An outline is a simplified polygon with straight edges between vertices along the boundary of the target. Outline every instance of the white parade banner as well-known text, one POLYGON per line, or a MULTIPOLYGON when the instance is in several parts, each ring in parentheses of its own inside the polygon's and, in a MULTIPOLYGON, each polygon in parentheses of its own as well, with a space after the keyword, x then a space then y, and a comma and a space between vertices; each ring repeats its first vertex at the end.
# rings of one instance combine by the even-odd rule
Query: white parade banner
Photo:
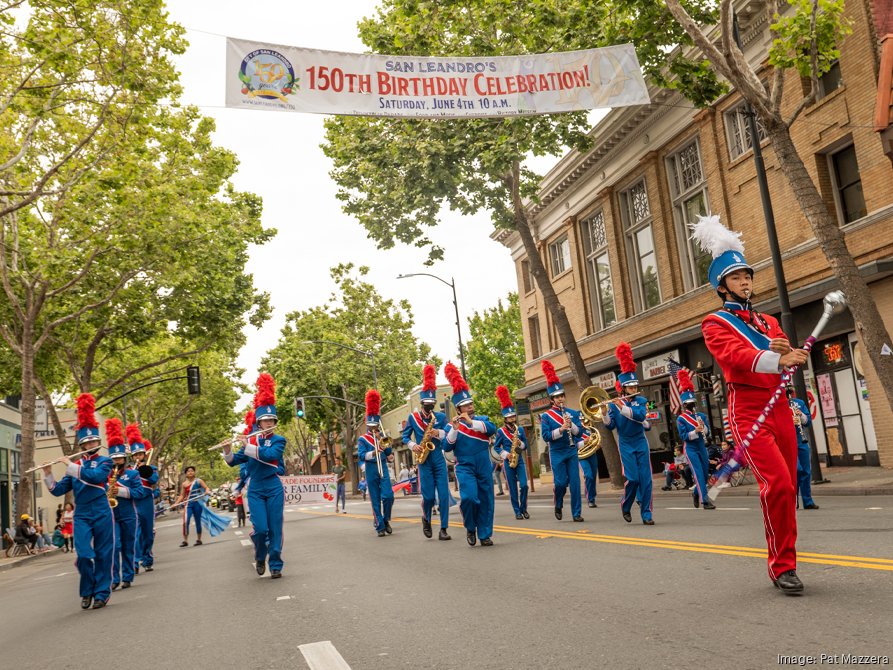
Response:
POLYGON ((235 108, 345 115, 404 117, 492 117, 555 113, 648 104, 650 100, 633 45, 627 44, 595 49, 521 56, 491 57, 442 57, 365 55, 309 49, 227 38, 226 106, 235 108))
POLYGON ((280 476, 284 489, 286 505, 305 504, 323 504, 334 501, 337 488, 334 473, 324 475, 280 476))

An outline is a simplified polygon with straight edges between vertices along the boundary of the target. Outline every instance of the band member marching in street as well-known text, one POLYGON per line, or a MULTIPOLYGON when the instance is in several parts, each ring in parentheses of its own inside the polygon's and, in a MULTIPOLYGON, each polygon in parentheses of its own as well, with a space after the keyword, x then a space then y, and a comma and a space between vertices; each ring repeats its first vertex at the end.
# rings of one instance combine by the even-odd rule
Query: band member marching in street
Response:
MULTIPOLYGON (((456 458, 455 470, 460 492, 460 506, 468 544, 473 547, 480 537, 481 546, 492 546, 493 519, 494 514, 493 470, 489 452, 490 438, 496 431, 495 425, 485 416, 475 416, 473 399, 466 382, 455 365, 450 362, 444 368, 445 375, 452 388, 452 402, 458 412, 450 423, 444 447, 445 451, 453 451, 456 458)), ((448 498, 441 497, 441 514, 448 506, 448 498)))
POLYGON ((682 409, 677 420, 677 431, 683 442, 683 450, 691 469, 695 484, 692 492, 694 508, 702 504, 705 510, 714 510, 715 506, 707 495, 707 484, 709 469, 709 460, 705 441, 710 437, 708 417, 703 413, 696 411, 696 400, 693 383, 687 370, 681 369, 677 372, 682 409))
POLYGON ((798 446, 797 475, 797 488, 803 503, 803 508, 809 510, 820 508, 814 501, 811 494, 811 455, 807 429, 812 424, 812 420, 809 409, 805 401, 796 397, 795 389, 793 384, 787 384, 786 393, 793 416, 793 421, 795 426, 798 446))
POLYGON ((768 551, 768 572, 773 583, 786 594, 796 595, 803 591, 803 585, 796 573, 796 485, 797 441, 790 407, 777 402, 766 417, 762 415, 780 382, 784 369, 805 363, 809 356, 805 350, 793 348, 774 317, 754 311, 751 302, 753 291, 753 270, 744 257, 744 247, 739 235, 724 227, 717 216, 701 217, 693 227, 693 237, 703 250, 711 253, 713 260, 708 270, 709 280, 723 302, 722 309, 706 317, 701 324, 705 344, 722 369, 728 388, 729 423, 736 443, 740 444, 758 418, 764 423, 742 454, 758 482, 768 551))
POLYGON ((381 421, 380 413, 381 397, 377 390, 372 389, 367 391, 365 398, 367 433, 358 438, 358 462, 365 464, 366 481, 374 518, 374 528, 380 538, 392 533, 390 521, 394 498, 387 463, 393 460, 392 451, 389 440, 382 437, 380 425, 381 421))
POLYGON ((501 405, 501 410, 504 420, 504 426, 497 430, 493 448, 503 459, 503 467, 512 506, 517 520, 530 518, 527 510, 528 484, 525 461, 525 456, 528 445, 526 435, 523 427, 517 425, 517 414, 513 405, 510 393, 506 386, 497 386, 495 394, 501 405), (511 466, 514 459, 515 465, 511 466))
POLYGON ((79 588, 82 609, 99 609, 106 605, 110 598, 113 556, 115 540, 113 515, 107 495, 108 480, 112 470, 112 459, 98 455, 101 442, 98 423, 95 416, 95 401, 92 395, 84 393, 77 398, 77 423, 76 436, 78 449, 90 451, 76 462, 64 456, 59 461, 66 464, 66 475, 59 481, 55 481, 50 464, 43 467, 45 484, 52 495, 59 497, 73 490, 75 506, 73 521, 74 545, 77 556, 75 564, 80 576, 79 588))
POLYGON ((119 418, 106 419, 105 428, 109 455, 112 459, 113 466, 110 478, 109 499, 116 501, 112 503, 115 526, 115 544, 113 560, 112 590, 116 590, 119 585, 123 588, 129 588, 134 578, 137 525, 137 514, 136 501, 150 495, 150 491, 143 487, 139 473, 127 467, 126 462, 128 451, 122 424, 119 418))
POLYGON ((202 545, 202 515, 205 509, 202 503, 202 498, 210 493, 210 489, 202 479, 196 477, 196 468, 190 465, 183 470, 186 480, 182 483, 179 495, 173 506, 183 504, 183 520, 182 533, 183 539, 179 547, 188 547, 190 519, 194 520, 196 531, 196 541, 194 546, 202 545))
POLYGON ((618 378, 623 394, 630 397, 615 398, 603 413, 603 421, 607 429, 617 429, 618 444, 625 483, 624 492, 621 502, 622 515, 625 521, 631 522, 631 510, 633 502, 638 499, 642 521, 646 525, 654 525, 652 514, 652 475, 649 446, 645 434, 650 427, 647 421, 647 403, 645 398, 637 394, 638 382, 636 375, 636 364, 629 344, 623 342, 615 349, 615 355, 620 364, 621 372, 618 378))
MULTIPOLYGON (((436 372, 433 365, 425 365, 423 371, 423 384, 420 396, 421 411, 411 412, 402 433, 402 441, 412 449, 418 460, 418 473, 422 498, 422 520, 423 534, 428 538, 432 537, 431 518, 436 499, 449 500, 449 486, 446 462, 443 453, 442 442, 446 435, 447 419, 445 413, 434 411, 436 403, 436 372), (422 441, 428 442, 431 448, 423 447, 422 441)), ((438 540, 451 540, 448 530, 449 522, 449 505, 443 505, 441 509, 438 540)))
POLYGON ((153 570, 154 559, 152 552, 154 541, 154 501, 152 492, 159 479, 157 468, 146 463, 150 445, 142 436, 138 424, 128 424, 125 430, 130 452, 144 488, 148 491, 148 495, 140 497, 136 500, 137 520, 137 531, 135 561, 135 573, 139 575, 140 565, 148 572, 153 570))
POLYGON ((265 574, 268 562, 272 579, 280 578, 284 564, 282 555, 285 495, 280 475, 287 440, 283 436, 274 434, 278 419, 275 403, 275 381, 269 373, 261 373, 258 378, 255 399, 255 420, 262 433, 250 439, 246 434, 241 436, 243 448, 234 454, 229 446, 224 446, 224 458, 230 466, 246 464, 249 482, 247 495, 253 527, 251 538, 255 547, 255 562, 257 575, 265 574))
POLYGON ((541 415, 541 433, 548 446, 554 481, 553 505, 556 519, 561 520, 565 492, 569 487, 572 515, 575 522, 583 522, 581 497, 579 464, 577 442, 583 431, 580 413, 565 406, 565 392, 552 363, 546 359, 540 363, 547 382, 547 393, 551 400, 551 407, 541 415))

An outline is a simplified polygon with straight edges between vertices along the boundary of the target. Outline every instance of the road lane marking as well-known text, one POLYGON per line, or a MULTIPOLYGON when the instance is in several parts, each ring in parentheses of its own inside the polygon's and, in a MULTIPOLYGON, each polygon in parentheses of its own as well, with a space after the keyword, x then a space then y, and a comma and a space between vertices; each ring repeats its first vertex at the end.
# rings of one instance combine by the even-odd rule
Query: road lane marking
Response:
POLYGON ((240 541, 242 546, 250 546, 254 543, 249 539, 241 539, 240 541))
POLYGON ((278 601, 290 600, 291 598, 290 594, 285 596, 280 596, 275 599, 278 601))
MULTIPOLYGON (((716 510, 719 511, 748 511, 752 509, 748 507, 717 507, 716 510)), ((695 508, 693 507, 668 507, 664 508, 665 510, 684 511, 698 511, 699 508, 695 508)))
MULTIPOLYGON (((768 554, 765 548, 713 544, 682 541, 596 534, 581 534, 576 531, 572 532, 498 525, 494 525, 494 531, 498 532, 530 536, 541 539, 553 538, 566 539, 684 551, 766 559, 768 554)), ((798 552, 798 562, 889 571, 893 572, 893 559, 808 552, 798 552)), ((373 516, 354 514, 338 515, 328 512, 300 510, 307 514, 367 520, 372 520, 373 516)), ((393 517, 390 521, 415 524, 421 523, 418 518, 393 517)), ((460 523, 451 523, 451 528, 462 528, 460 523)))
POLYGON ((38 581, 42 580, 55 578, 63 576, 70 574, 70 572, 64 572, 55 575, 51 575, 40 577, 34 578, 34 581, 38 581))
POLYGON ((235 531, 234 530, 234 534, 238 536, 239 536, 243 535, 243 531, 237 531, 239 530, 235 531))
POLYGON ((331 641, 318 642, 301 645, 298 648, 301 652, 310 670, 350 670, 350 667, 331 642, 331 641))

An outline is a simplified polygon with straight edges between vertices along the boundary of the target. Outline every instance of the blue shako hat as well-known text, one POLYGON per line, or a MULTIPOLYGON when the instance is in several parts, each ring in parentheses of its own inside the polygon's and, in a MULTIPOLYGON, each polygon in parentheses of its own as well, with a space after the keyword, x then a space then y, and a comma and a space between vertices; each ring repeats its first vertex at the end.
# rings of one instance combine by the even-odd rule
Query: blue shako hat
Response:
POLYGON ((254 398, 256 422, 258 422, 263 419, 273 419, 279 421, 276 410, 275 387, 275 382, 273 378, 270 374, 265 372, 260 374, 256 383, 257 390, 254 398))
POLYGON ((147 451, 138 423, 127 424, 125 429, 125 433, 129 447, 129 454, 144 453, 147 451))
POLYGON ((379 426, 381 422, 380 412, 381 400, 380 393, 374 389, 369 389, 365 395, 366 415, 366 425, 370 427, 379 426))
POLYGON ((541 360, 541 368, 544 374, 547 385, 547 395, 551 396, 564 394, 565 392, 563 386, 560 381, 553 364, 548 360, 541 360))
POLYGON ((445 375, 451 386, 453 393, 451 399, 454 406, 458 408, 462 405, 472 401, 473 397, 466 382, 457 368, 452 362, 448 362, 445 366, 444 371, 445 375))
POLYGON ((748 264, 744 256, 744 247, 741 237, 741 233, 731 231, 723 225, 717 215, 699 216, 697 223, 691 225, 692 233, 692 239, 700 246, 703 251, 710 253, 713 259, 708 270, 708 278, 714 289, 718 288, 723 278, 734 270, 745 269, 753 276, 754 272, 752 267, 748 264))
POLYGON ((621 367, 621 374, 617 376, 621 386, 638 386, 638 380, 636 374, 636 363, 634 359, 630 345, 625 342, 621 342, 615 350, 615 355, 621 367))
POLYGON ((428 364, 423 367, 423 383, 420 395, 420 401, 424 402, 426 401, 436 403, 437 386, 436 383, 436 371, 433 365, 428 364))
POLYGON ((111 418, 106 420, 105 425, 105 429, 108 448, 108 453, 110 457, 116 457, 126 456, 128 452, 121 420, 117 418, 111 418))
POLYGON ((501 405, 501 412, 504 418, 512 416, 516 416, 516 411, 513 405, 510 393, 507 387, 502 384, 495 389, 495 394, 501 405))
POLYGON ((77 425, 76 434, 77 444, 79 445, 92 440, 101 440, 98 421, 95 416, 95 399, 90 393, 83 393, 78 396, 76 403, 77 407, 77 425))

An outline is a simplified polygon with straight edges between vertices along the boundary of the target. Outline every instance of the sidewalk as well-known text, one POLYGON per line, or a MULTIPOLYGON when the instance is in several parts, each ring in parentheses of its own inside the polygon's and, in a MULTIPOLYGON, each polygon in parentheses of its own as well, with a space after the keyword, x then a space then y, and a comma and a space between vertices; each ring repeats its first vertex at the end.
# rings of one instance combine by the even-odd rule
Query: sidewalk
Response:
MULTIPOLYGON (((0 572, 16 567, 26 562, 54 556, 62 555, 63 553, 58 547, 51 547, 49 551, 39 553, 32 555, 19 556, 6 558, 5 551, 0 551, 0 572)), ((74 560, 74 556, 72 553, 72 560, 74 560)))

